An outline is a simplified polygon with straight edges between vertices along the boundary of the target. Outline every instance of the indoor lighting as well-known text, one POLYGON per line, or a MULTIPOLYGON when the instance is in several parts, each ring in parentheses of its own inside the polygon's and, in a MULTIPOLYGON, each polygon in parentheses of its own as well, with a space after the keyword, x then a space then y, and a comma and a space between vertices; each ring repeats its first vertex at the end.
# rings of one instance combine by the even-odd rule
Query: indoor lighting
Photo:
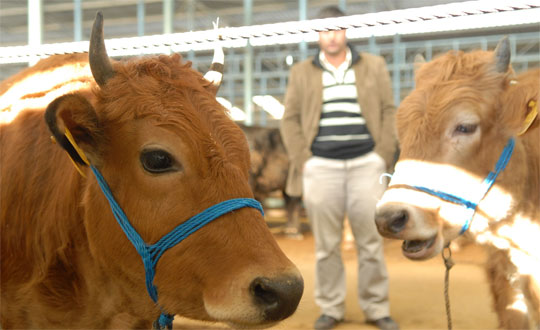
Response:
POLYGON ((282 119, 284 111, 284 106, 274 97, 270 95, 259 95, 252 98, 253 102, 263 109, 265 111, 270 114, 273 118, 278 119, 282 119))
POLYGON ((230 101, 222 97, 217 97, 216 99, 220 104, 226 108, 231 119, 235 121, 243 121, 246 119, 246 115, 244 111, 243 111, 237 107, 234 107, 230 101))

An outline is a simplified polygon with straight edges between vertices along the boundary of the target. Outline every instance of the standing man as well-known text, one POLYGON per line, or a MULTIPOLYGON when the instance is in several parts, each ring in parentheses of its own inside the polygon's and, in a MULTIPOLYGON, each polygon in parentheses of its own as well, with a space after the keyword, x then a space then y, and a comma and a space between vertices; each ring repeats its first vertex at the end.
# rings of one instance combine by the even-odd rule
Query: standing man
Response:
MULTIPOLYGON (((303 196, 304 202, 315 240, 316 267, 315 299, 322 313, 315 323, 315 330, 331 329, 345 318, 346 278, 341 253, 342 236, 344 220, 347 215, 354 236, 358 259, 358 299, 367 321, 381 329, 399 329, 397 323, 390 317, 388 295, 388 276, 384 259, 382 238, 377 232, 374 220, 375 206, 385 187, 378 182, 380 176, 392 164, 397 146, 394 131, 394 105, 390 78, 383 58, 366 53, 357 53, 347 43, 345 30, 319 32, 319 53, 315 56, 292 66, 285 98, 285 110, 281 125, 281 131, 290 161, 289 173, 286 191, 291 196, 303 196)), ((321 10, 319 18, 337 17, 344 16, 343 12, 334 5, 321 10)))

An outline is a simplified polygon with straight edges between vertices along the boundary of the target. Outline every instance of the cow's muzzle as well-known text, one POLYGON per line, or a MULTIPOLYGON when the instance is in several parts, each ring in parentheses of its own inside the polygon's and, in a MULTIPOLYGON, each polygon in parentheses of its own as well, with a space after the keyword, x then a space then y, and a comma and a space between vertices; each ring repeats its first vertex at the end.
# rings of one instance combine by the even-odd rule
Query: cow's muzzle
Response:
POLYGON ((412 259, 419 260, 431 257, 438 248, 439 244, 439 236, 437 230, 427 229, 425 225, 418 229, 418 223, 415 223, 415 216, 417 221, 420 216, 417 210, 408 205, 388 203, 378 206, 375 217, 377 228, 380 234, 384 237, 403 240, 402 249, 403 254, 408 258, 412 259))
POLYGON ((380 234, 386 237, 393 238, 397 238, 400 232, 402 232, 406 226, 409 219, 409 212, 404 208, 397 208, 382 208, 377 210, 375 218, 377 228, 380 234))
POLYGON ((304 286, 302 277, 291 275, 274 278, 258 277, 252 281, 249 289, 255 304, 261 308, 266 322, 275 322, 283 320, 293 314, 299 303, 303 293, 304 286))

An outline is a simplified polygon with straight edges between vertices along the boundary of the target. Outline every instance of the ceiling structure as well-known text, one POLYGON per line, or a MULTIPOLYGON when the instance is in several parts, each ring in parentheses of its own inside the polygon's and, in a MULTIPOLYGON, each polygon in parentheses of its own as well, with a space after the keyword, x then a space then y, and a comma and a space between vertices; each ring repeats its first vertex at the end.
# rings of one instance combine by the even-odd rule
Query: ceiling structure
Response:
MULTIPOLYGON (((90 28, 98 10, 102 10, 107 23, 105 28, 108 38, 127 37, 137 36, 137 5, 144 2, 144 35, 163 34, 164 9, 164 0, 80 0, 82 11, 82 40, 88 40, 90 28)), ((464 1, 432 0, 337 0, 333 1, 323 0, 251 0, 252 16, 252 24, 264 24, 299 20, 299 2, 305 1, 307 19, 314 18, 322 7, 330 4, 344 5, 348 15, 369 13, 450 3, 464 1)), ((171 0, 174 14, 173 32, 184 32, 210 29, 212 21, 219 17, 221 27, 234 27, 244 25, 244 4, 247 0, 171 0)), ((43 18, 43 30, 42 43, 74 42, 74 11, 76 0, 42 0, 43 18)), ((26 45, 28 41, 28 0, 0 0, 0 46, 26 45)))
MULTIPOLYGON (((75 9, 79 3, 81 10, 80 40, 87 41, 97 10, 102 10, 105 20, 105 34, 107 39, 159 35, 164 34, 167 8, 172 11, 172 33, 209 30, 218 16, 222 27, 235 27, 296 21, 303 17, 313 20, 321 8, 330 4, 345 6, 347 15, 354 15, 455 3, 461 7, 463 1, 429 0, 227 0, 42 0, 42 44, 73 42, 76 38, 75 9), (245 4, 252 8, 251 24, 246 24, 245 4), (144 8, 144 20, 137 19, 141 12, 144 8)), ((509 35, 512 47, 512 64, 517 71, 540 66, 540 25, 536 23, 467 30, 457 26, 455 31, 379 37, 350 40, 355 48, 384 56, 393 81, 393 87, 396 105, 414 86, 412 63, 415 54, 422 53, 429 59, 439 53, 451 50, 492 49, 503 35, 509 35)), ((310 42, 304 50, 298 44, 272 45, 253 47, 253 52, 248 54, 244 48, 226 48, 225 79, 219 95, 232 104, 254 115, 253 121, 265 125, 275 125, 275 120, 258 106, 253 105, 252 97, 270 95, 281 101, 285 91, 290 65, 308 55, 313 55, 317 49, 317 42, 310 42), (253 69, 245 70, 248 65, 253 69)), ((25 46, 29 43, 28 30, 28 4, 39 0, 0 0, 0 47, 25 46)), ((205 72, 211 60, 212 52, 208 50, 184 54, 198 71, 205 72)), ((23 69, 28 63, 0 64, 0 80, 23 69)), ((540 0, 529 0, 536 3, 540 6, 540 0)))

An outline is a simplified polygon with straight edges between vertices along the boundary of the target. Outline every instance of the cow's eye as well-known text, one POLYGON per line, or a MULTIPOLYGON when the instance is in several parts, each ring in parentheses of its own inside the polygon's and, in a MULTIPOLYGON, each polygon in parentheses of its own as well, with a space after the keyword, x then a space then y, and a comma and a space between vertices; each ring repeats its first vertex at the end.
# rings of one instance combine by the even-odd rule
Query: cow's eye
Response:
POLYGON ((477 128, 477 124, 460 124, 456 126, 455 131, 456 134, 471 134, 475 132, 477 128))
POLYGON ((161 173, 175 170, 175 161, 173 157, 167 152, 162 150, 158 150, 143 150, 140 156, 140 161, 142 165, 145 170, 151 173, 161 173))

